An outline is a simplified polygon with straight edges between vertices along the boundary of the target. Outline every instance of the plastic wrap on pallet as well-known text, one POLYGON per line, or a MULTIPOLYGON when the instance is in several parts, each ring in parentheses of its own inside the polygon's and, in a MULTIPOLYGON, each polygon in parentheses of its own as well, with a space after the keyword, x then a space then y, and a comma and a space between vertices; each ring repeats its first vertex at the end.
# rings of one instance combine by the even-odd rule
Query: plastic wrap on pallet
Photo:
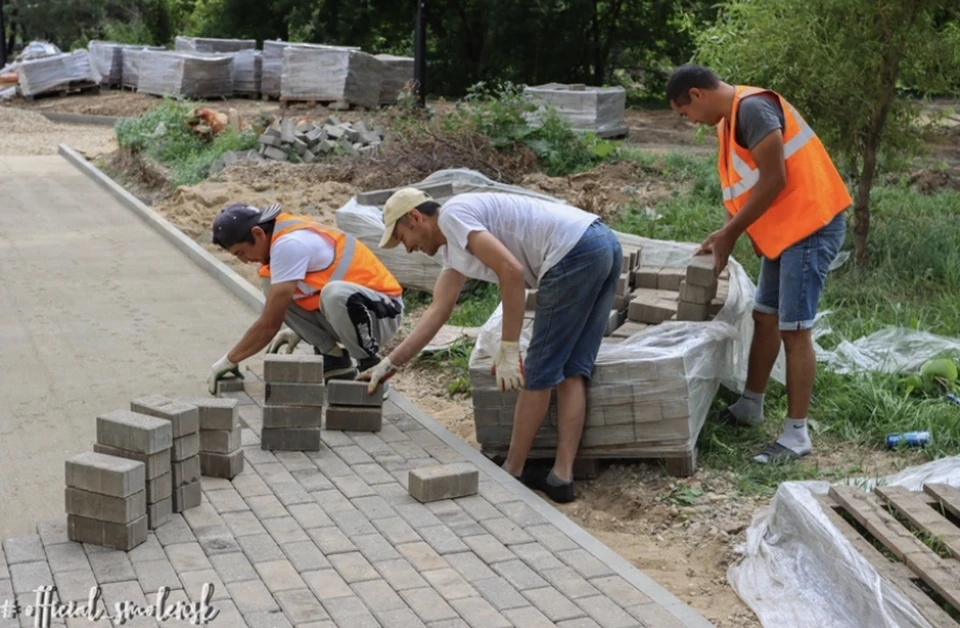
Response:
POLYGON ((78 50, 73 52, 39 58, 22 62, 19 71, 19 87, 22 94, 28 97, 67 87, 72 83, 98 84, 102 78, 91 62, 90 56, 87 50, 78 50))
MULTIPOLYGON (((265 40, 263 46, 261 92, 265 96, 279 98, 281 94, 281 83, 283 64, 283 50, 291 46, 309 46, 309 44, 299 44, 278 40, 265 40)), ((350 49, 360 49, 351 47, 350 49)))
POLYGON ((375 55, 384 65, 384 72, 380 95, 380 105, 391 105, 397 102, 398 95, 407 83, 414 79, 414 57, 403 57, 385 54, 375 55))
POLYGON ((262 53, 258 50, 242 50, 233 54, 233 90, 234 94, 256 95, 260 94, 262 78, 262 53))
POLYGON ((166 95, 174 97, 205 98, 230 96, 233 92, 233 59, 230 55, 160 51, 142 51, 138 54, 137 67, 139 74, 138 92, 161 96, 166 95))
POLYGON ((116 85, 122 83, 123 65, 123 51, 124 45, 116 42, 94 40, 89 42, 88 49, 92 63, 101 76, 101 83, 107 85, 116 85))
POLYGON ((243 50, 251 50, 256 49, 256 40, 223 39, 177 36, 175 39, 175 51, 209 53, 228 53, 237 52, 243 50))
POLYGON ((617 136, 626 134, 628 130, 624 117, 626 93, 622 87, 586 87, 580 90, 571 89, 567 84, 550 83, 538 86, 526 87, 523 92, 529 100, 538 106, 538 110, 527 115, 528 122, 535 125, 540 121, 544 106, 549 106, 555 109, 561 118, 569 122, 575 129, 593 132, 601 136, 617 136))
POLYGON ((385 65, 372 55, 350 48, 315 45, 297 45, 284 48, 281 81, 281 99, 297 100, 342 101, 372 109, 378 108, 385 65))
POLYGON ((62 54, 61 49, 54 44, 43 41, 32 41, 26 46, 25 46, 18 57, 18 61, 25 61, 54 56, 62 54))
POLYGON ((139 86, 139 64, 140 54, 144 51, 165 51, 164 47, 152 46, 128 45, 123 47, 122 58, 122 66, 121 83, 123 87, 135 89, 139 86))

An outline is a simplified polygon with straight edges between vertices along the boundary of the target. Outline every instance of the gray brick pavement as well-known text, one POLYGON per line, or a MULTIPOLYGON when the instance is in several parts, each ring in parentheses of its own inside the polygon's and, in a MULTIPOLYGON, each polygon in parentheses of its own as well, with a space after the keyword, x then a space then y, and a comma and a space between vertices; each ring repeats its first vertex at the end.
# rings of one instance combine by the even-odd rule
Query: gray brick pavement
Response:
MULTIPOLYGON (((323 446, 319 452, 267 452, 259 449, 260 402, 240 393, 230 393, 244 398, 241 413, 246 469, 232 480, 202 478, 203 502, 150 533, 147 542, 127 553, 68 541, 64 521, 40 522, 36 534, 4 540, 0 554, 0 600, 17 598, 23 604, 32 602, 36 586, 55 585, 61 601, 87 601, 91 587, 100 586, 102 603, 131 602, 153 604, 161 587, 168 589, 166 603, 199 601, 205 584, 213 584, 212 605, 220 613, 211 626, 335 628, 474 628, 560 626, 573 628, 706 627, 709 623, 617 557, 534 495, 422 415, 395 393, 384 405, 384 427, 380 433, 323 432, 323 446), (480 470, 480 487, 477 495, 421 505, 405 489, 408 469, 462 461, 473 461, 480 470)), ((124 626, 180 626, 188 623, 137 618, 124 626)), ((52 625, 77 626, 119 625, 73 620, 52 625)), ((26 625, 24 618, 8 621, 0 617, 0 627, 26 625)))

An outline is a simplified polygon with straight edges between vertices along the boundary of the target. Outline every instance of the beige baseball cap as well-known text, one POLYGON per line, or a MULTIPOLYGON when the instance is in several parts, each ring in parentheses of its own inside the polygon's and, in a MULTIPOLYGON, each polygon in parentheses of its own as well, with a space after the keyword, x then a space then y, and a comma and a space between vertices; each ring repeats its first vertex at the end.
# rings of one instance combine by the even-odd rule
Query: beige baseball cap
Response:
POLYGON ((395 226, 398 220, 423 203, 433 200, 431 196, 415 188, 409 187, 398 190, 386 201, 383 211, 384 232, 378 247, 388 249, 398 246, 399 241, 394 235, 395 226))

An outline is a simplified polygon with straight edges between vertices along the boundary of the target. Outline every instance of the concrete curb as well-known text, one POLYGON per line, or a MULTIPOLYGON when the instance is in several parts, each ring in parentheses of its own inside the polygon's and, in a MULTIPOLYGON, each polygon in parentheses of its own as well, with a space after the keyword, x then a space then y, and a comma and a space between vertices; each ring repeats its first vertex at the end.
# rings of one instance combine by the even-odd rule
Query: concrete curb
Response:
MULTIPOLYGON (((670 613, 689 628, 716 628, 709 621, 549 504, 528 488, 514 479, 480 452, 455 435, 401 394, 391 390, 388 399, 395 403, 437 437, 516 495, 519 500, 530 507, 587 551, 670 613)), ((94 180, 186 254, 245 303, 259 312, 266 298, 235 272, 196 243, 65 144, 60 144, 58 148, 61 155, 94 180)))
POLYGON ((60 123, 87 125, 100 125, 113 127, 119 120, 124 119, 119 117, 68 113, 46 112, 40 112, 45 118, 53 122, 60 123))
POLYGON ((257 312, 261 311, 265 300, 264 296, 234 271, 129 192, 87 161, 75 151, 65 144, 59 144, 58 149, 59 154, 115 197, 118 201, 132 211, 196 263, 220 282, 231 292, 257 312))

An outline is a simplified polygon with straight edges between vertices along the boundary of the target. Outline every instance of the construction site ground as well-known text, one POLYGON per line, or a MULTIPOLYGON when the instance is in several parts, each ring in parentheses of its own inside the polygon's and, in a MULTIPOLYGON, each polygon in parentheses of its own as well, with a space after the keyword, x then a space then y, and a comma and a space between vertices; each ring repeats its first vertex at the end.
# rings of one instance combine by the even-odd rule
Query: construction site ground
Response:
MULTIPOLYGON (((557 509, 720 627, 748 627, 761 625, 727 583, 726 573, 755 511, 769 502, 769 497, 743 494, 733 473, 702 467, 692 479, 672 478, 657 466, 643 463, 608 466, 595 480, 578 483, 578 500, 557 509)), ((139 94, 108 92, 98 95, 15 103, 0 109, 0 154, 23 154, 24 146, 35 146, 36 154, 54 152, 57 142, 68 143, 99 163, 154 209, 258 287, 259 283, 254 266, 244 266, 209 243, 209 226, 216 213, 228 202, 239 200, 257 205, 278 202, 291 210, 308 213, 334 226, 334 212, 359 191, 402 184, 389 166, 370 159, 360 165, 235 164, 210 181, 172 191, 163 188, 163 174, 118 153, 111 128, 52 124, 35 113, 46 111, 112 116, 136 115, 157 105, 157 99, 139 94)), ((674 183, 633 161, 604 164, 585 173, 555 178, 529 172, 518 184, 554 195, 610 218, 628 202, 653 202, 676 192, 674 183)), ((405 368, 393 381, 396 389, 476 449, 470 396, 447 392, 456 373, 432 363, 405 368)), ((628 110, 625 117, 630 127, 629 144, 650 151, 715 151, 715 141, 710 135, 697 142, 695 129, 669 110, 628 110)), ((806 459, 805 465, 837 469, 858 467, 865 476, 884 475, 911 463, 910 459, 873 450, 822 446, 806 459)), ((950 164, 960 163, 956 129, 931 143, 933 154, 950 164)), ((221 109, 234 105, 245 118, 263 111, 279 111, 279 103, 245 100, 209 103, 221 109)), ((338 112, 342 120, 389 118, 389 112, 338 112)), ((932 186, 955 185, 958 179, 920 173, 919 186, 929 177, 932 186)), ((398 341, 414 326, 422 308, 408 310, 398 341)), ((234 340, 232 336, 223 338, 223 350, 234 340)), ((298 115, 311 116, 313 112, 299 110, 298 115)), ((316 117, 327 115, 321 107, 316 117)))

